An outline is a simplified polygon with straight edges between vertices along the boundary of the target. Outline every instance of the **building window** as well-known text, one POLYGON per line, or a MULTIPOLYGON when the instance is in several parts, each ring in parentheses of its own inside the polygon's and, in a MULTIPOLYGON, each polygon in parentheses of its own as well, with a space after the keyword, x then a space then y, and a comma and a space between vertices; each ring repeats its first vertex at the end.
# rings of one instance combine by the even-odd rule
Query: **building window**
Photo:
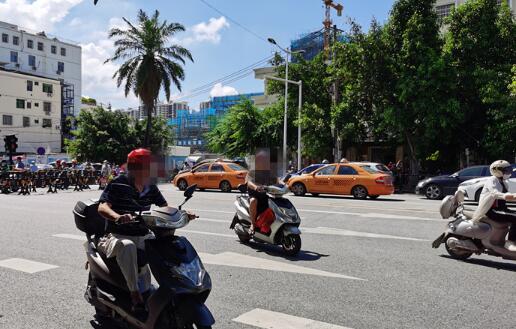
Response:
POLYGON ((34 122, 35 124, 39 124, 39 119, 35 119, 34 122))
POLYGON ((42 85, 42 89, 44 93, 51 94, 53 93, 53 86, 50 84, 43 83, 42 85))
POLYGON ((14 51, 11 51, 10 54, 10 59, 12 63, 18 63, 18 53, 14 51))
POLYGON ((29 80, 27 80, 27 91, 33 91, 33 81, 29 80))
POLYGON ((43 105, 43 109, 44 111, 47 115, 50 114, 51 110, 51 103, 49 102, 44 102, 43 105))
POLYGON ((37 48, 39 51, 43 51, 44 50, 44 46, 43 42, 38 42, 37 44, 37 48))
POLYGON ((34 67, 36 66, 36 59, 34 55, 28 55, 28 60, 29 66, 34 67))
POLYGON ((37 102, 35 102, 34 105, 35 107, 39 107, 39 103, 37 102))
POLYGON ((12 42, 13 40, 13 45, 19 45, 19 37, 17 36, 13 36, 12 42))
POLYGON ((23 127, 30 127, 30 118, 28 117, 23 117, 23 127))
POLYGON ((64 63, 62 62, 58 62, 58 70, 56 71, 60 72, 64 72, 64 63))
POLYGON ((25 107, 25 100, 21 99, 17 99, 16 102, 16 108, 20 109, 24 109, 25 107))
POLYGON ((52 45, 51 48, 51 52, 52 54, 56 54, 57 52, 57 47, 54 45, 52 45))
POLYGON ((31 104, 32 106, 31 102, 27 102, 26 104, 26 108, 29 109, 31 109, 31 104))
POLYGON ((60 50, 61 56, 66 56, 66 48, 61 48, 60 50))
POLYGON ((33 40, 29 40, 31 39, 27 40, 27 47, 31 49, 33 49, 33 40))
POLYGON ((51 119, 43 119, 42 123, 42 127, 45 128, 51 128, 52 124, 51 119))
POLYGON ((2 116, 3 122, 2 120, 3 124, 4 125, 12 125, 13 119, 12 115, 4 115, 2 116))
POLYGON ((436 6, 436 13, 439 19, 443 19, 450 15, 453 8, 454 8, 454 4, 445 4, 447 5, 436 6))
POLYGON ((8 43, 8 34, 3 33, 2 36, 2 42, 7 43, 8 43))

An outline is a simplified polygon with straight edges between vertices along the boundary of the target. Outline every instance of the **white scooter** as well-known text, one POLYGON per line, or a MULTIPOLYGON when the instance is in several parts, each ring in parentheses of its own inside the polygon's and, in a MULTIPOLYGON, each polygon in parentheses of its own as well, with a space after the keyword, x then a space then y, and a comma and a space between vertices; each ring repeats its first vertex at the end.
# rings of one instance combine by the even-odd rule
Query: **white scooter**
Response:
POLYGON ((281 245, 285 253, 290 256, 296 255, 301 250, 301 240, 299 226, 301 221, 298 213, 293 204, 287 199, 283 197, 289 190, 285 185, 279 186, 274 185, 265 187, 268 198, 268 202, 269 208, 273 211, 275 219, 270 228, 270 233, 266 234, 261 232, 257 229, 252 236, 249 233, 251 222, 249 212, 249 196, 247 193, 247 186, 243 184, 238 186, 238 189, 242 194, 238 196, 235 202, 236 213, 230 226, 234 230, 238 237, 243 243, 247 243, 252 239, 257 242, 265 243, 275 245, 281 245))
POLYGON ((464 209, 464 193, 459 190, 452 196, 448 196, 442 201, 440 211, 443 219, 451 219, 444 233, 439 236, 432 244, 432 248, 437 248, 444 242, 447 251, 450 256, 455 259, 464 260, 468 258, 474 253, 479 255, 483 253, 499 257, 510 260, 516 260, 516 252, 510 251, 504 247, 510 224, 496 222, 484 216, 479 222, 472 222, 474 212, 469 210, 464 209))

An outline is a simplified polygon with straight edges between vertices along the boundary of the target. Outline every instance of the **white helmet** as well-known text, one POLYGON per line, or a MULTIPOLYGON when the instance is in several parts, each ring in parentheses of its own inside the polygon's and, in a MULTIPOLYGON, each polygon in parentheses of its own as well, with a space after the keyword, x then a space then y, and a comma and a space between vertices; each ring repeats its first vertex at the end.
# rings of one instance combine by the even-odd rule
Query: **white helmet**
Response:
POLYGON ((494 176, 498 178, 502 178, 506 179, 510 178, 510 177, 512 173, 512 169, 511 165, 508 161, 502 160, 497 160, 490 165, 490 173, 494 176))
POLYGON ((322 161, 322 164, 329 164, 329 161, 325 159, 322 161))

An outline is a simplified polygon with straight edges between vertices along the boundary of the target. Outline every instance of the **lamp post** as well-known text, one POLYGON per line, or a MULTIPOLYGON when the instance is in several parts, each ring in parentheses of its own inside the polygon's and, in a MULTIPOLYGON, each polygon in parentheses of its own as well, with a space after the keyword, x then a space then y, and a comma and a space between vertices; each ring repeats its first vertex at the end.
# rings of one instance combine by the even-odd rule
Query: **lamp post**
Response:
MULTIPOLYGON (((288 77, 289 55, 291 55, 306 52, 303 50, 295 51, 293 52, 278 45, 276 41, 272 38, 266 39, 285 53, 286 62, 285 75, 285 90, 284 115, 283 136, 283 140, 282 173, 283 175, 286 171, 287 153, 287 121, 288 99, 288 86, 289 82, 288 77)), ((301 157, 301 126, 299 122, 298 127, 298 170, 302 169, 300 161, 301 157)), ((301 92, 302 84, 298 84, 300 89, 300 100, 298 112, 298 118, 300 121, 301 96, 301 92)), ((296 82, 290 82, 296 84, 296 82)))

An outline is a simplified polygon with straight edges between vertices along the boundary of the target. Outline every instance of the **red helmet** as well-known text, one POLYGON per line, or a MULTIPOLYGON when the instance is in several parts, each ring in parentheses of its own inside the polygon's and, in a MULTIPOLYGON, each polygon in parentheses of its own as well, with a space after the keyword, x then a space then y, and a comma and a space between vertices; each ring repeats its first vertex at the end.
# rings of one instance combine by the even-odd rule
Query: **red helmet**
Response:
POLYGON ((61 160, 56 160, 56 164, 60 164, 61 162, 61 160))
POLYGON ((127 161, 128 164, 137 164, 146 165, 150 164, 151 160, 151 151, 147 149, 141 148, 132 151, 128 154, 127 161))

